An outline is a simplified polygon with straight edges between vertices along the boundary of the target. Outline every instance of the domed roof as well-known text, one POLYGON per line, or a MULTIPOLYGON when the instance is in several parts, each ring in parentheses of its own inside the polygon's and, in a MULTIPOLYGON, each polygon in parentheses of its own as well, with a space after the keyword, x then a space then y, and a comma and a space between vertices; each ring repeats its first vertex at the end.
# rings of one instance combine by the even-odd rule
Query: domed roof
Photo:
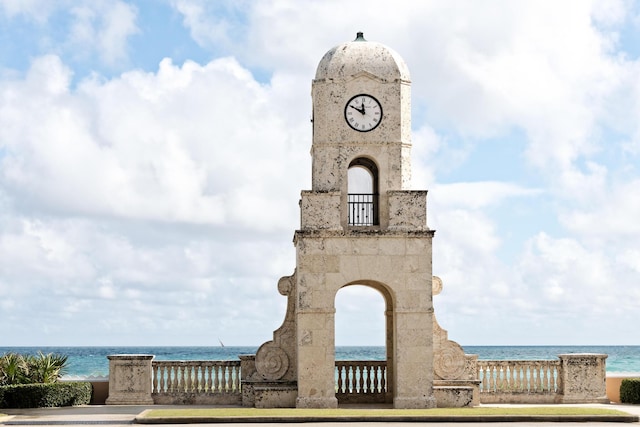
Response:
POLYGON ((410 77, 408 67, 400 55, 388 47, 379 43, 366 41, 362 33, 358 31, 356 40, 338 45, 327 52, 321 60, 317 68, 315 80, 332 79, 349 77, 363 71, 368 72, 384 80, 393 81, 398 79, 408 81, 410 77))

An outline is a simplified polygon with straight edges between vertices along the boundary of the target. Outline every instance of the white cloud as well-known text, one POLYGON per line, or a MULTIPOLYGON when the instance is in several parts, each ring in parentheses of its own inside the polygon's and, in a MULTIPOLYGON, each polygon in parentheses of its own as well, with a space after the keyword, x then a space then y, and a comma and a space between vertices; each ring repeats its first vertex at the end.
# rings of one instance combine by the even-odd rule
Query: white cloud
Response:
MULTIPOLYGON (((310 83, 322 54, 362 30, 368 39, 383 42, 398 51, 410 65, 413 81, 413 188, 429 190, 429 224, 438 231, 434 243, 434 272, 444 278, 444 292, 436 298, 438 320, 460 343, 563 343, 563 339, 599 341, 608 337, 603 331, 638 310, 638 162, 640 148, 638 61, 620 47, 621 34, 634 20, 629 2, 566 1, 496 2, 490 6, 474 1, 399 2, 391 12, 386 1, 370 1, 364 13, 358 2, 215 2, 176 0, 171 3, 193 39, 214 59, 204 63, 163 60, 154 71, 129 70, 115 77, 75 77, 78 67, 94 61, 126 69, 132 35, 143 36, 145 5, 123 2, 3 2, 6 17, 27 16, 43 28, 42 43, 52 55, 29 52, 34 61, 24 76, 2 74, 0 92, 0 256, 0 306, 14 337, 32 336, 33 342, 46 343, 47 334, 34 335, 45 321, 51 336, 60 336, 89 312, 98 320, 101 343, 133 341, 141 327, 151 344, 173 333, 172 344, 200 342, 205 334, 232 344, 258 344, 268 338, 284 314, 285 299, 275 292, 276 278, 293 270, 292 231, 297 227, 299 190, 310 188, 310 83), (484 142, 514 136, 520 137, 513 158, 492 153, 484 142), (482 161, 505 158, 504 173, 497 161, 488 167, 482 161), (47 25, 62 23, 55 33, 47 25), (74 59, 64 54, 77 49, 74 59)), ((615 339, 635 336, 621 321, 615 339)), ((347 302, 349 319, 358 318, 357 308, 347 302)), ((363 293, 368 305, 378 300, 363 293)))
POLYGON ((300 190, 291 179, 303 171, 289 166, 307 149, 303 145, 291 146, 285 121, 275 114, 269 100, 274 95, 270 88, 258 84, 232 59, 220 59, 203 66, 193 63, 177 67, 168 60, 162 62, 157 74, 130 72, 108 82, 82 81, 76 93, 69 90, 69 72, 56 57, 44 57, 35 62, 25 82, 5 86, 4 95, 5 102, 0 122, 6 131, 4 138, 7 151, 2 160, 4 167, 1 175, 6 187, 18 192, 32 204, 72 213, 216 224, 229 223, 264 229, 287 226, 295 216, 295 203, 288 200, 300 190), (30 103, 11 103, 11 99, 24 97, 18 89, 29 94, 30 103))
POLYGON ((136 23, 137 17, 137 8, 128 2, 120 0, 63 0, 59 1, 37 0, 7 0, 0 3, 0 7, 9 19, 15 19, 18 15, 34 21, 37 25, 34 32, 39 39, 38 44, 44 52, 51 54, 67 53, 79 60, 96 56, 103 64, 116 68, 121 68, 123 62, 127 63, 129 38, 140 31, 136 23))
POLYGON ((71 26, 68 41, 71 50, 92 53, 99 55, 103 62, 114 67, 118 62, 127 59, 127 43, 129 37, 139 32, 136 22, 137 12, 135 6, 120 1, 102 2, 91 1, 77 5, 71 8, 70 13, 73 17, 73 22, 71 26))

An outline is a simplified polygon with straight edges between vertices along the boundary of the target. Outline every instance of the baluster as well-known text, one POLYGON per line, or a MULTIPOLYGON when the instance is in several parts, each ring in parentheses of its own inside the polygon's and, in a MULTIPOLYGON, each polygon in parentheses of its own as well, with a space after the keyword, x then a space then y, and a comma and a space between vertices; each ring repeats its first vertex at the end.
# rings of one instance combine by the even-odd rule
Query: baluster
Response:
POLYGON ((206 393, 206 372, 208 363, 199 362, 199 366, 198 387, 197 392, 202 393, 206 393))
POLYGON ((160 393, 164 392, 164 366, 160 365, 161 366, 155 365, 158 366, 158 373, 156 378, 157 386, 157 388, 155 383, 153 387, 156 387, 156 393, 160 393))
POLYGON ((366 393, 371 393, 371 368, 372 367, 363 365, 363 392, 366 393))
POLYGON ((182 363, 179 367, 180 377, 178 384, 179 390, 182 392, 186 390, 186 372, 185 367, 182 363))
POLYGON ((492 390, 493 374, 493 369, 490 363, 487 363, 484 367, 485 370, 484 375, 486 379, 487 383, 485 386, 485 384, 481 385, 485 392, 491 392, 492 390))
POLYGON ((219 371, 220 367, 219 366, 215 366, 214 369, 214 374, 215 372, 214 379, 214 390, 216 393, 220 391, 219 387, 220 387, 219 371))
POLYGON ((496 391, 504 391, 505 387, 505 382, 506 372, 507 370, 506 365, 501 364, 496 366, 496 375, 497 373, 496 382, 496 391))
POLYGON ((356 385, 356 389, 358 393, 362 393, 364 386, 363 367, 360 363, 357 367, 357 372, 358 372, 356 385))
POLYGON ((230 387, 231 375, 229 368, 226 365, 224 368, 224 391, 225 393, 229 392, 230 387))
POLYGON ((196 388, 197 377, 196 376, 196 368, 194 364, 190 363, 186 365, 187 373, 187 389, 189 392, 193 392, 196 388))
POLYGON ((207 366, 206 373, 207 377, 206 381, 206 385, 205 392, 210 393, 214 391, 212 385, 212 370, 213 366, 211 364, 207 366))
POLYGON ((240 368, 239 366, 235 366, 233 367, 234 373, 234 379, 235 377, 234 386, 234 391, 237 392, 240 390, 241 385, 240 376, 241 378, 240 368))
POLYGON ((372 367, 373 373, 373 388, 372 392, 375 393, 380 393, 380 391, 379 384, 380 386, 381 367, 379 366, 374 366, 372 367))
POLYGON ((171 392, 172 391, 174 386, 173 383, 173 379, 174 371, 173 366, 169 365, 168 367, 167 365, 167 392, 171 392))
POLYGON ((483 371, 481 379, 481 391, 487 392, 491 392, 492 390, 492 372, 493 372, 491 367, 490 364, 485 364, 487 365, 483 365, 483 371))
POLYGON ((201 393, 202 389, 202 377, 204 368, 203 363, 204 362, 198 362, 194 363, 194 392, 197 393, 201 393))
POLYGON ((526 367, 527 366, 521 363, 517 363, 515 364, 516 374, 516 391, 519 392, 523 391, 524 387, 524 378, 526 367))
POLYGON ((184 389, 185 391, 190 392, 192 388, 192 378, 191 374, 192 368, 189 364, 184 364, 183 367, 185 376, 184 389))
POLYGON ((342 379, 343 372, 343 368, 342 366, 338 366, 336 367, 337 371, 337 392, 340 393, 344 393, 343 386, 344 386, 343 377, 342 379))
POLYGON ((152 393, 157 393, 158 385, 158 366, 154 364, 152 366, 153 377, 152 375, 152 393))
POLYGON ((349 365, 347 369, 348 369, 348 388, 347 392, 349 393, 353 393, 354 392, 355 384, 355 366, 353 365, 349 365))
POLYGON ((387 390, 386 380, 387 372, 387 367, 386 362, 381 368, 382 374, 381 372, 380 384, 381 392, 386 394, 387 390))
POLYGON ((195 362, 194 361, 193 368, 193 383, 192 388, 193 392, 198 393, 200 388, 200 371, 201 367, 199 363, 195 362))
POLYGON ((536 393, 537 392, 543 392, 544 390, 542 386, 542 371, 544 364, 539 362, 536 366, 535 388, 536 393))

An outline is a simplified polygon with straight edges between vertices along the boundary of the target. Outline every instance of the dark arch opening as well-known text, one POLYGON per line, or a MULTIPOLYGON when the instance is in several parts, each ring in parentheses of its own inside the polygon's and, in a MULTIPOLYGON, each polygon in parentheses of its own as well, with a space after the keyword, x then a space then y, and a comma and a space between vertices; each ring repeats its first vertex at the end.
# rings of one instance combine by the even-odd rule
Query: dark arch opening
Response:
POLYGON ((355 159, 350 163, 348 171, 348 224, 351 226, 372 226, 379 225, 378 192, 378 168, 374 161, 367 158, 361 157, 355 159))

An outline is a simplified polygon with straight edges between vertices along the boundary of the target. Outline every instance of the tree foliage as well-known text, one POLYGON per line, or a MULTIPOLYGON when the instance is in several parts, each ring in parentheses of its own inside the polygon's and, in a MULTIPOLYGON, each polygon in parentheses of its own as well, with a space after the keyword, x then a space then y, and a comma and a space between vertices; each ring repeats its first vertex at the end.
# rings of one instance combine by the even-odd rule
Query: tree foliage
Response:
POLYGON ((48 384, 57 382, 61 376, 67 372, 67 364, 68 356, 50 353, 46 354, 40 352, 36 355, 24 355, 16 353, 6 353, 0 357, 0 386, 5 385, 30 384, 42 383, 48 384))

